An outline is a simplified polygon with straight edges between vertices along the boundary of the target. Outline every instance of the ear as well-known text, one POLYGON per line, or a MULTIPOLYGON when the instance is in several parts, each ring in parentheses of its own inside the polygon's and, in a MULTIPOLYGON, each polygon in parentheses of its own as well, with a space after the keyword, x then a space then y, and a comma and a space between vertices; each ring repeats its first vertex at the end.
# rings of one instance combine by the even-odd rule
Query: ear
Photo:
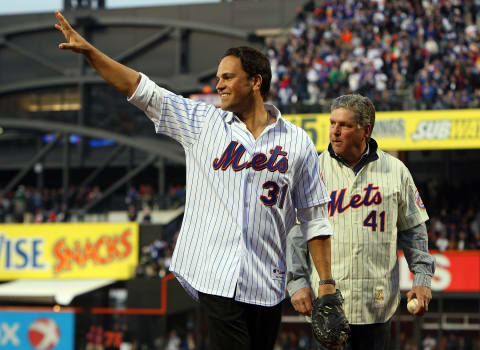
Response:
POLYGON ((262 83, 263 80, 261 75, 260 74, 254 75, 256 76, 251 77, 252 87, 255 90, 260 90, 262 83))
POLYGON ((366 125, 364 128, 365 136, 367 139, 371 136, 372 130, 372 126, 370 125, 366 125))

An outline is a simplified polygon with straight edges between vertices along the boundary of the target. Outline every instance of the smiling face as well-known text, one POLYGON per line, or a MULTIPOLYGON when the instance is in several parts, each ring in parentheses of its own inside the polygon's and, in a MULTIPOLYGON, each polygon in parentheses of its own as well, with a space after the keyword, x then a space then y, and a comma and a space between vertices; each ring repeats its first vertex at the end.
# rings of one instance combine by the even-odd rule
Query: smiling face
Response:
POLYGON ((216 87, 221 99, 221 108, 224 110, 240 114, 252 106, 253 104, 255 93, 259 94, 259 88, 257 80, 253 77, 248 77, 247 73, 243 70, 241 62, 239 58, 231 55, 223 58, 218 66, 217 75, 217 83, 216 87))
POLYGON ((337 108, 332 111, 330 119, 330 142, 335 153, 341 157, 351 165, 355 165, 361 157, 366 147, 366 143, 371 131, 371 126, 360 127, 356 119, 353 111, 343 108, 337 108))

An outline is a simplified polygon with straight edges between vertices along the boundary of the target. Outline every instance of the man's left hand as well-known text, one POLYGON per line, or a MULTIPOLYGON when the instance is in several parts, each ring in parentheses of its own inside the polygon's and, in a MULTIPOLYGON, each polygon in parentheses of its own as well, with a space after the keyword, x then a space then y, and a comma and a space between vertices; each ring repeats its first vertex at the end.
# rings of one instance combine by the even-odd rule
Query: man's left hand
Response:
POLYGON ((421 316, 427 312, 428 312, 428 306, 432 298, 431 289, 425 286, 417 285, 419 286, 413 286, 411 290, 407 294, 407 304, 412 298, 416 297, 418 301, 418 305, 416 309, 413 313, 416 316, 421 316))

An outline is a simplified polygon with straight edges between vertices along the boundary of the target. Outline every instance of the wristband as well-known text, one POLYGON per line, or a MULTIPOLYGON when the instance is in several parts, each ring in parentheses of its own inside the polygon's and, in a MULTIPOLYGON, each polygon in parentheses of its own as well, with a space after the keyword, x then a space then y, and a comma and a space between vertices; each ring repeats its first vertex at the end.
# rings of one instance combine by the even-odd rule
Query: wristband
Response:
POLYGON ((335 283, 336 284, 334 279, 329 279, 325 280, 321 280, 319 281, 319 285, 330 284, 334 285, 335 287, 335 283))

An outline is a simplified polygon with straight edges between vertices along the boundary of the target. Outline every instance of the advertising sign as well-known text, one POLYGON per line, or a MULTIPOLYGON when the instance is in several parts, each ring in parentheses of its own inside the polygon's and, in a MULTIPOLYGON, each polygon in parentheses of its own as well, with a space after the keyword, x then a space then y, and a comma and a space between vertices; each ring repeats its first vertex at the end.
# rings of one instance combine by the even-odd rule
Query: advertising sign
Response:
MULTIPOLYGON (((373 135, 382 150, 401 150, 469 149, 480 148, 480 109, 462 110, 422 111, 377 112, 373 135)), ((325 150, 329 142, 329 114, 302 114, 300 115, 284 115, 286 119, 306 130, 314 142, 318 152, 325 150)))
MULTIPOLYGON (((436 260, 436 267, 435 274, 432 280, 432 291, 441 292, 480 292, 480 251, 476 250, 474 251, 459 251, 431 252, 436 260)), ((412 286, 413 277, 408 268, 406 260, 402 254, 400 254, 400 288, 404 291, 410 290, 412 286)))
POLYGON ((69 278, 75 279, 90 278, 128 279, 134 275, 134 270, 138 262, 138 223, 132 223, 82 224, 64 224, 0 225, 0 280, 6 280, 24 278, 34 279, 69 278))
POLYGON ((34 312, 0 311, 0 349, 19 350, 44 350, 48 349, 55 350, 74 350, 74 344, 75 315, 71 312, 34 312))

